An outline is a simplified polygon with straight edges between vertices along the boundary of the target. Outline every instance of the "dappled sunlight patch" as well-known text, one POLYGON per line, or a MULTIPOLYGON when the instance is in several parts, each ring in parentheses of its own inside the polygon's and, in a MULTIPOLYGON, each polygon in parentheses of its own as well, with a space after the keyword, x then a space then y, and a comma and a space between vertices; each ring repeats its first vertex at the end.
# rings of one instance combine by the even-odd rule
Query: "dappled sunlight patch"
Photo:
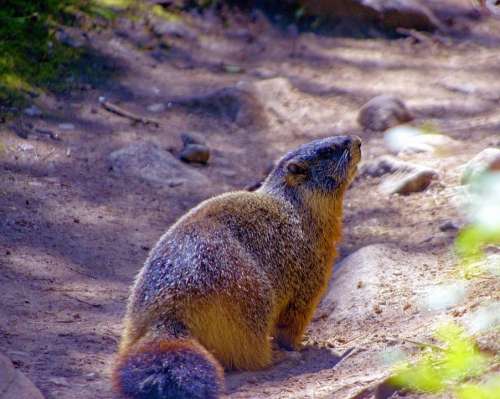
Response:
POLYGON ((455 150, 457 146, 457 142, 441 132, 430 131, 427 125, 422 128, 405 125, 401 125, 387 130, 384 136, 385 143, 392 152, 397 154, 402 153, 432 153, 438 156, 446 156, 452 154, 455 150))
POLYGON ((491 329, 500 327, 500 302, 496 302, 481 307, 472 313, 465 316, 463 321, 467 332, 470 334, 475 334, 487 331, 491 329))
POLYGON ((456 281, 454 282, 426 287, 423 291, 422 304, 427 310, 442 310, 450 308, 462 301, 467 292, 467 285, 465 281, 456 281))

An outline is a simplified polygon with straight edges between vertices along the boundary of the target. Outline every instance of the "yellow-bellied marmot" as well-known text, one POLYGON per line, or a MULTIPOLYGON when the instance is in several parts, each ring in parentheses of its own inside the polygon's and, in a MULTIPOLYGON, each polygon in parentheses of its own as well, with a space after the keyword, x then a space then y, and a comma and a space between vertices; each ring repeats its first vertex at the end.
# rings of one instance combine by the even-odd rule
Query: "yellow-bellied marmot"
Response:
POLYGON ((128 305, 123 335, 113 373, 114 387, 124 399, 211 399, 219 397, 223 389, 223 367, 256 371, 271 364, 271 337, 282 347, 289 349, 297 348, 330 277, 341 230, 343 194, 355 175, 361 155, 361 140, 354 136, 336 136, 310 142, 284 156, 257 191, 228 193, 204 201, 178 220, 163 236, 151 252, 136 280, 128 305))

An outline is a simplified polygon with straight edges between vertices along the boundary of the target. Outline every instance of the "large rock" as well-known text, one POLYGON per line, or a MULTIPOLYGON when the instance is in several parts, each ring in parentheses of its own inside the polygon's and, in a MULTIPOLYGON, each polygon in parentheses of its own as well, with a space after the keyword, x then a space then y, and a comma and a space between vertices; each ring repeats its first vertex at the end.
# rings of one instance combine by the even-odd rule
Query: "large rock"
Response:
POLYGON ((463 173, 461 179, 461 183, 464 184, 468 183, 486 172, 500 172, 500 149, 496 148, 487 148, 475 156, 465 165, 463 173))
POLYGON ((414 275, 425 265, 430 268, 437 267, 437 258, 424 254, 409 254, 392 245, 380 244, 375 244, 361 248, 344 259, 336 266, 326 294, 319 305, 314 318, 317 321, 322 320, 321 325, 317 325, 319 334, 327 339, 344 329, 350 330, 362 328, 365 323, 373 323, 380 319, 390 320, 399 316, 409 305, 414 306, 417 298, 413 296, 414 275), (394 295, 396 290, 400 295, 394 295))
POLYGON ((377 23, 391 29, 402 28, 432 31, 438 29, 441 25, 438 19, 430 9, 416 0, 302 0, 306 13, 317 15, 333 17, 342 17, 377 23))
POLYGON ((205 185, 209 184, 209 179, 196 170, 184 164, 167 151, 163 150, 153 143, 149 142, 142 142, 132 144, 124 148, 112 152, 109 157, 113 170, 119 174, 131 176, 152 183, 164 186, 173 187, 184 184, 205 185))
POLYGON ((43 396, 36 386, 21 372, 15 369, 12 363, 8 358, 1 354, 0 355, 0 399, 43 399, 43 396))
POLYGON ((402 101, 394 96, 386 95, 381 95, 371 99, 360 109, 358 117, 358 123, 365 129, 375 131, 384 131, 397 125, 411 121, 413 116, 402 101))

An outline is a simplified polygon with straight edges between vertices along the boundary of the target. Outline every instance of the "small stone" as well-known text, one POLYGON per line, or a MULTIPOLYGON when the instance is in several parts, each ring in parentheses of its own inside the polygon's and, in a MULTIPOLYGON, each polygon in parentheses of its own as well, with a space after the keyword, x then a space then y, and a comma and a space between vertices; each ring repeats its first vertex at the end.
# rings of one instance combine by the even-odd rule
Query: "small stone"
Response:
POLYGON ((170 36, 183 37, 188 39, 196 37, 195 35, 188 27, 183 21, 169 21, 164 19, 158 18, 151 18, 149 22, 152 30, 156 35, 160 37, 165 35, 170 36))
POLYGON ((424 191, 438 175, 436 171, 430 168, 420 167, 414 171, 405 175, 388 180, 383 183, 381 188, 383 192, 390 194, 408 195, 412 193, 424 191))
POLYGON ((56 37, 59 42, 69 47, 76 48, 80 48, 84 46, 84 41, 75 35, 70 33, 63 30, 59 30, 56 34, 56 37))
POLYGON ((147 108, 148 111, 156 113, 163 112, 166 108, 166 106, 162 103, 156 103, 149 105, 147 108))
POLYGON ((409 111, 401 100, 393 96, 387 95, 380 95, 367 102, 360 110, 358 116, 358 122, 364 129, 375 131, 384 131, 394 126, 408 122, 414 119, 413 115, 409 111))
POLYGON ((18 148, 22 151, 32 151, 34 150, 34 146, 32 144, 26 143, 22 143, 18 145, 18 148))
POLYGON ((98 374, 94 372, 90 372, 90 373, 85 374, 85 379, 88 381, 92 381, 96 379, 97 379, 98 375, 98 374))
POLYGON ((370 162, 365 163, 360 169, 360 175, 363 176, 379 177, 387 174, 391 174, 400 171, 406 171, 414 169, 415 165, 400 160, 392 156, 381 156, 370 162))
POLYGON ((243 72, 243 68, 237 65, 231 64, 223 64, 223 69, 226 73, 230 73, 235 74, 243 72))
POLYGON ((500 149, 491 147, 485 149, 472 158, 469 162, 465 164, 464 170, 462 174, 461 181, 462 184, 466 184, 470 182, 486 172, 496 172, 500 171, 500 149))
POLYGON ((62 130, 74 130, 75 128, 74 124, 70 123, 61 123, 57 125, 62 130))
POLYGON ((451 231, 455 231, 459 230, 460 226, 459 228, 458 224, 453 221, 450 220, 443 223, 439 226, 439 230, 444 232, 451 231))
POLYGON ((210 152, 209 148, 205 145, 201 144, 189 144, 182 149, 180 156, 181 160, 190 163, 199 163, 206 164, 210 157, 210 152))
POLYGON ((31 117, 40 117, 42 114, 41 110, 37 107, 34 105, 33 105, 25 109, 24 110, 24 114, 31 117))

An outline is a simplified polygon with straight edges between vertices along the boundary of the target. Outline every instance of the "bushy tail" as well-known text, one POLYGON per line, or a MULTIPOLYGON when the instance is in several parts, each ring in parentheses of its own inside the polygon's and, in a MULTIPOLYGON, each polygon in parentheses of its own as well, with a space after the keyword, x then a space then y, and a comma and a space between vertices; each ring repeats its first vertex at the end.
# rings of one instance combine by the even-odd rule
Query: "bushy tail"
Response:
POLYGON ((164 339, 136 345, 127 350, 122 351, 113 371, 113 385, 122 398, 131 399, 214 399, 218 398, 222 392, 223 382, 223 372, 221 366, 210 353, 194 340, 186 339, 164 339))

